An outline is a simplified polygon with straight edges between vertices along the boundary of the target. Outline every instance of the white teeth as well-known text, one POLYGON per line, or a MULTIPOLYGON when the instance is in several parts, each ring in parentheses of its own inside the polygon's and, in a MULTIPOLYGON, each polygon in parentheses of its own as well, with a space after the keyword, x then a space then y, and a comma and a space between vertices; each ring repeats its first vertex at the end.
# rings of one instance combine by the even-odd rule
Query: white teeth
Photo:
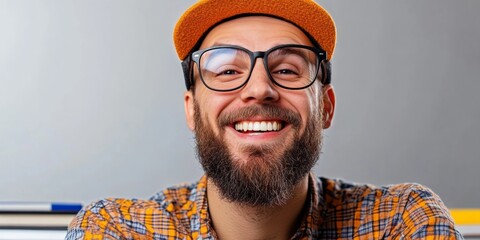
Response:
POLYGON ((266 122, 261 122, 260 125, 260 130, 263 131, 267 131, 267 126, 266 122))
POLYGON ((260 129, 260 123, 258 122, 254 122, 253 126, 253 130, 255 131, 259 131, 260 129))
POLYGON ((269 131, 278 131, 282 129, 282 125, 281 122, 273 121, 250 122, 244 121, 245 122, 240 122, 235 124, 234 128, 238 131, 244 131, 242 132, 251 131, 257 131, 255 132, 264 131, 262 132, 269 131))

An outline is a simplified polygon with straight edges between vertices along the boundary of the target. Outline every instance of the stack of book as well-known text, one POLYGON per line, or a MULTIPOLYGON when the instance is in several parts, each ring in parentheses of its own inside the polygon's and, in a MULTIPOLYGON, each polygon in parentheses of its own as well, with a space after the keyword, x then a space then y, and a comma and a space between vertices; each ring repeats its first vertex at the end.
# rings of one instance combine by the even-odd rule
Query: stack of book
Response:
POLYGON ((82 207, 82 204, 62 203, 38 203, 16 202, 0 202, 0 240, 39 239, 47 239, 51 240, 58 239, 64 239, 69 224, 82 207))

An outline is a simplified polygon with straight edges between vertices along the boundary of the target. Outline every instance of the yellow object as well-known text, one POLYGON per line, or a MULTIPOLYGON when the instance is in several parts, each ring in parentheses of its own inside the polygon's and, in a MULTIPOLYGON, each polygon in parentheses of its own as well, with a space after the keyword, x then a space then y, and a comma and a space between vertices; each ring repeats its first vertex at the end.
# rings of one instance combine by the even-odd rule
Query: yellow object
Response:
POLYGON ((470 225, 468 224, 476 225, 480 225, 480 209, 450 209, 451 216, 452 216, 455 222, 455 224, 460 225, 470 225))

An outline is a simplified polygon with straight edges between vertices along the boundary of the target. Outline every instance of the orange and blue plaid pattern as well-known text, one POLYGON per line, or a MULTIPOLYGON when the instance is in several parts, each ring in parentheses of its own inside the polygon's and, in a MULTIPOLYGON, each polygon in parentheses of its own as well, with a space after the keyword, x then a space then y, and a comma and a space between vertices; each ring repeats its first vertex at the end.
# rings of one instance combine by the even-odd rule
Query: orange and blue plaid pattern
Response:
MULTIPOLYGON (((342 181, 323 178, 316 178, 310 175, 310 192, 303 221, 292 239, 463 239, 455 227, 447 209, 437 195, 427 188, 417 184, 404 184, 388 186, 379 188, 369 185, 357 185, 346 183, 342 181)), ((107 199, 92 204, 81 210, 70 225, 66 239, 163 239, 167 240, 188 239, 217 239, 209 219, 206 193, 207 181, 205 175, 199 182, 189 185, 184 185, 166 189, 149 200, 125 199, 107 199)))

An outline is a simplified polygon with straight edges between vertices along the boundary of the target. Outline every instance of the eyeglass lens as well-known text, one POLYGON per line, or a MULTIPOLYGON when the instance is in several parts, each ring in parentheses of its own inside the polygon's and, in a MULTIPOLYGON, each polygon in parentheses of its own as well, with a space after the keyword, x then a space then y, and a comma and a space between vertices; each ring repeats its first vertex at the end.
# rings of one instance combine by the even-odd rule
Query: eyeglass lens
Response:
MULTIPOLYGON (((223 47, 207 50, 200 58, 199 66, 202 79, 208 87, 219 90, 227 90, 236 88, 244 84, 248 79, 254 64, 253 53, 237 48, 223 47)), ((311 84, 315 79, 317 75, 319 58, 316 53, 310 49, 298 47, 284 47, 267 52, 264 62, 266 61, 266 69, 269 76, 275 83, 283 87, 290 88, 303 88, 311 84)))

